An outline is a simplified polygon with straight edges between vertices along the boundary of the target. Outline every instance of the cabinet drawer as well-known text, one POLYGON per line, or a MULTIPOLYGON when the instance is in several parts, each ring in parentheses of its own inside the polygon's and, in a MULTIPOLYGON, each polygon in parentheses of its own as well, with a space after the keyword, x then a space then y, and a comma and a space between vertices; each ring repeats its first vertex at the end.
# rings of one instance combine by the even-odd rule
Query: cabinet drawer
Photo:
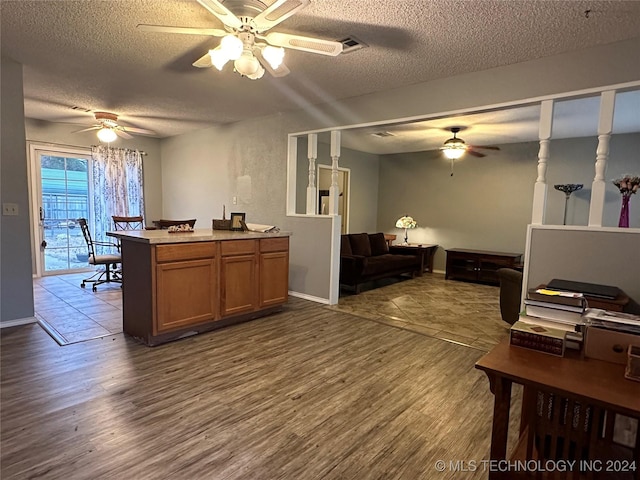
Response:
POLYGON ((193 243, 178 244, 160 245, 156 246, 156 262, 162 262, 197 259, 206 258, 211 258, 215 257, 216 244, 212 242, 191 242, 193 243))
POLYGON ((225 256, 243 254, 251 254, 255 253, 256 249, 256 240, 234 240, 230 241, 221 241, 221 255, 225 256))
POLYGON ((260 252, 287 251, 289 247, 289 237, 280 237, 278 238, 269 238, 260 240, 260 252))

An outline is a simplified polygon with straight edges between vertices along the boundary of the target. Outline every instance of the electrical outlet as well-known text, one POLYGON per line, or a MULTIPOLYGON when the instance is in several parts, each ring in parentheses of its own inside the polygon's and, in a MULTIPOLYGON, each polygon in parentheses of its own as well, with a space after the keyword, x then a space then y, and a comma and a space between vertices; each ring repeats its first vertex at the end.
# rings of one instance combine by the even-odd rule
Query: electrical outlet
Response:
POLYGON ((12 203, 3 203, 2 207, 3 209, 3 215, 13 216, 17 216, 19 213, 19 209, 18 204, 12 203))
POLYGON ((233 196, 232 201, 232 202, 235 206, 237 203, 237 196, 233 196))

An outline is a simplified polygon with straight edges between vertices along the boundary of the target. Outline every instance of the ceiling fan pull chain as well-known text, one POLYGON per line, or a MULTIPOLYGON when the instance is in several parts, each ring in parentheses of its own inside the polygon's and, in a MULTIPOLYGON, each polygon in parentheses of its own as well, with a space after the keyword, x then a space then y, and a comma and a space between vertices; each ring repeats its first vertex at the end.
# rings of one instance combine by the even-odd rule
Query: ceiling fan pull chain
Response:
POLYGON ((452 178, 453 174, 453 170, 454 164, 455 159, 451 159, 451 171, 450 175, 452 178))

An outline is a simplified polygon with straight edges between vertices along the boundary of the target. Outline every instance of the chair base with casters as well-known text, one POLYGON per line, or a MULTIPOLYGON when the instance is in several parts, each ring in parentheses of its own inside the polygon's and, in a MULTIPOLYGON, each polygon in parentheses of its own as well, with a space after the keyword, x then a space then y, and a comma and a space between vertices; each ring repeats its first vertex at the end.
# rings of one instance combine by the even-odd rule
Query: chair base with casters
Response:
POLYGON ((117 265, 121 263, 121 256, 119 253, 115 254, 96 254, 95 246, 117 248, 118 246, 111 243, 94 241, 91 236, 86 219, 80 217, 77 221, 80 225, 88 250, 88 261, 90 265, 103 265, 106 270, 97 272, 92 276, 83 280, 80 286, 85 289, 87 283, 93 283, 92 289, 95 293, 98 285, 105 283, 118 283, 122 284, 122 278, 118 271, 116 273, 117 265))
POLYGON ((104 265, 106 269, 98 271, 90 277, 82 281, 81 287, 85 288, 87 283, 93 283, 92 290, 97 292, 97 286, 106 283, 117 283, 122 284, 122 278, 118 270, 118 265, 121 261, 120 255, 97 255, 94 260, 91 256, 88 262, 92 265, 104 265))

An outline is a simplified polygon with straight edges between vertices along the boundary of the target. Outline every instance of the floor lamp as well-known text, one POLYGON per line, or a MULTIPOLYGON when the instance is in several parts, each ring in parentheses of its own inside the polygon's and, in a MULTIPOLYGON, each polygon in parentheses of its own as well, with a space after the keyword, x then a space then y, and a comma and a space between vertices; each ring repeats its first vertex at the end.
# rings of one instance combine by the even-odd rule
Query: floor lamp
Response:
POLYGON ((554 188, 565 193, 565 201, 563 221, 563 225, 566 225, 567 211, 568 201, 572 193, 579 190, 583 188, 583 184, 555 184, 554 188))

